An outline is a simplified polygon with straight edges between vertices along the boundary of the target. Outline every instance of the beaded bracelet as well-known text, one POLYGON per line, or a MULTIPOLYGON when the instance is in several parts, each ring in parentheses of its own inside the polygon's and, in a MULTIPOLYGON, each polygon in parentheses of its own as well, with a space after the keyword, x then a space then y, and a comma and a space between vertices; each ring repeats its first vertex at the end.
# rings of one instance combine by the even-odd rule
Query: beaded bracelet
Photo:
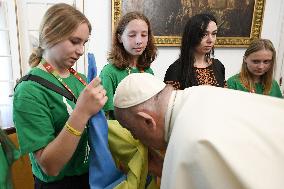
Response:
POLYGON ((67 131, 76 136, 81 136, 82 134, 83 133, 70 126, 68 122, 67 123, 66 121, 65 126, 67 130, 67 131))

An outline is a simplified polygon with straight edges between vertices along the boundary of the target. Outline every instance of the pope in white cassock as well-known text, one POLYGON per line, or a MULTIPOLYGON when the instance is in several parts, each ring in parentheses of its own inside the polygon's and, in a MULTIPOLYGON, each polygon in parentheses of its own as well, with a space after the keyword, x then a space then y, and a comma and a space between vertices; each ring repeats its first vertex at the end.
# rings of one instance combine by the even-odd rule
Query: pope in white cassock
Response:
MULTIPOLYGON (((158 150, 166 150, 162 173, 161 188, 166 189, 280 189, 284 187, 284 100, 276 98, 233 90, 209 86, 198 86, 176 91, 170 85, 166 85, 156 77, 146 73, 136 73, 128 76, 118 85, 114 99, 116 119, 133 134, 133 136, 150 148, 158 150)), ((158 164, 152 164, 150 159, 149 167, 150 171, 160 169, 158 164)))

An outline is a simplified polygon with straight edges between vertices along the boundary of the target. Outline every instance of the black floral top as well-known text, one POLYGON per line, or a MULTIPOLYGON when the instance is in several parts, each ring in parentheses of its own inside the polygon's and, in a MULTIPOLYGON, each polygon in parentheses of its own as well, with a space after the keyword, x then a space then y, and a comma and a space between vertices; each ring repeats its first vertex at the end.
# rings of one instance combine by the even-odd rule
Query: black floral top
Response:
MULTIPOLYGON (((195 80, 196 85, 210 85, 220 87, 226 87, 225 74, 225 68, 221 62, 217 59, 212 59, 212 64, 205 68, 194 68, 195 78, 196 82, 195 80)), ((168 84, 172 84, 175 89, 184 89, 185 84, 182 83, 180 78, 181 74, 181 64, 179 60, 179 59, 176 61, 171 65, 169 67, 166 72, 166 74, 164 78, 164 82, 168 84)))

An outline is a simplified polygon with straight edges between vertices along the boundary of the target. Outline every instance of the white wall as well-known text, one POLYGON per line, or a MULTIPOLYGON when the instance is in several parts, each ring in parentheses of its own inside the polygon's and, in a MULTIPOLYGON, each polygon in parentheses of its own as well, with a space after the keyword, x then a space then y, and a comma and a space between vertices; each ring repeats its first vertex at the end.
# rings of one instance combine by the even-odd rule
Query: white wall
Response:
MULTIPOLYGON (((104 1, 100 0, 85 0, 85 13, 92 23, 93 29, 89 50, 95 54, 96 59, 98 67, 99 72, 106 63, 106 57, 111 45, 111 0, 104 1)), ((275 44, 276 50, 279 45, 280 41, 281 19, 284 16, 280 10, 283 3, 282 0, 266 0, 263 25, 262 30, 262 38, 268 38, 275 44)), ((243 48, 217 48, 215 52, 216 57, 225 65, 226 71, 226 78, 227 78, 238 72, 240 69, 243 54, 245 49, 243 48)), ((166 70, 171 63, 178 57, 179 53, 179 47, 158 47, 158 57, 154 62, 152 67, 156 75, 163 79, 166 70)))

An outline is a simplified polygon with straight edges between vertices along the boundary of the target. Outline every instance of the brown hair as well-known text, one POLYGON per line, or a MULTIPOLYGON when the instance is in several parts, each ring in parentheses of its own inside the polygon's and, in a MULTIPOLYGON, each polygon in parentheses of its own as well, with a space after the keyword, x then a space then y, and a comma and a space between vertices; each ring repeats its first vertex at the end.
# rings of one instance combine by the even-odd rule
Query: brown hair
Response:
POLYGON ((146 48, 142 54, 143 55, 139 56, 137 65, 136 65, 139 70, 144 70, 150 67, 151 64, 155 59, 157 55, 157 49, 154 43, 154 38, 151 27, 150 23, 147 17, 141 13, 137 12, 129 12, 122 17, 117 24, 113 34, 112 44, 112 48, 110 54, 109 52, 108 58, 115 66, 121 69, 127 68, 128 67, 130 63, 129 58, 130 60, 130 55, 128 54, 124 48, 123 43, 122 45, 119 41, 119 35, 122 35, 129 22, 133 20, 137 19, 145 21, 148 26, 148 42, 146 48))
POLYGON ((248 71, 247 65, 244 60, 248 56, 253 53, 264 49, 265 50, 269 50, 273 53, 271 65, 270 69, 263 75, 261 77, 261 82, 264 87, 263 94, 268 95, 270 91, 272 86, 274 69, 275 69, 276 53, 275 49, 271 41, 267 39, 258 39, 254 41, 250 44, 250 45, 245 52, 241 70, 240 75, 240 80, 244 87, 248 89, 249 91, 253 91, 255 87, 254 81, 253 78, 253 74, 248 71))
POLYGON ((88 26, 90 34, 92 29, 90 23, 84 14, 70 5, 64 3, 60 3, 54 5, 47 10, 43 18, 39 31, 39 46, 34 50, 30 56, 29 61, 30 67, 34 67, 38 65, 42 57, 43 52, 46 48, 50 48, 60 42, 67 39, 77 28, 81 24, 85 22, 88 26))

